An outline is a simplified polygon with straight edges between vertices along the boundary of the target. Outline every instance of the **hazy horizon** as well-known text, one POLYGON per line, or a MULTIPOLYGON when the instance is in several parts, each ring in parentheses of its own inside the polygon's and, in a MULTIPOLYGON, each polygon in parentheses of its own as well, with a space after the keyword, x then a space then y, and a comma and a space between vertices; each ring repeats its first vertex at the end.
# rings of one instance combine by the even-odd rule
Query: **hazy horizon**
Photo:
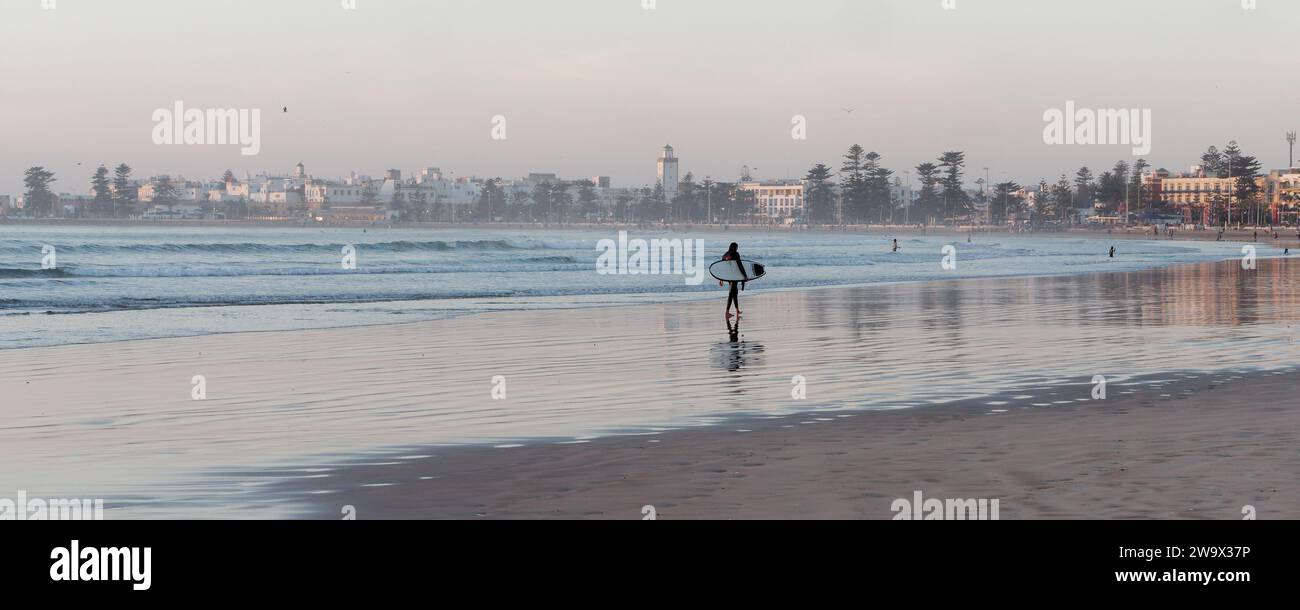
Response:
POLYGON ((23 169, 38 164, 57 173, 56 192, 85 193, 95 166, 129 163, 140 178, 157 173, 216 179, 225 170, 287 172, 299 160, 320 177, 436 166, 460 176, 511 177, 550 171, 570 179, 606 175, 619 187, 652 184, 657 150, 671 143, 681 159, 681 175, 733 180, 747 163, 759 178, 801 177, 814 162, 838 168, 841 155, 854 142, 879 153, 898 176, 950 149, 966 151, 968 184, 990 169, 991 180, 1034 184, 1087 165, 1099 174, 1118 160, 1134 161, 1130 145, 1050 146, 1043 143, 1043 112, 1073 102, 1084 108, 1150 108, 1153 118, 1152 167, 1186 170, 1206 147, 1234 139, 1267 170, 1287 166, 1286 113, 1298 89, 1286 80, 1295 63, 1285 26, 1300 14, 1297 4, 1263 0, 1247 11, 1240 0, 1063 1, 957 0, 951 11, 940 0, 810 1, 791 11, 784 2, 656 0, 654 10, 643 10, 642 0, 480 1, 357 0, 355 10, 344 10, 339 0, 224 1, 174 0, 56 0, 54 10, 43 10, 41 0, 0 0, 0 135, 0 194, 20 195, 23 169), (188 107, 262 109, 261 154, 243 157, 236 146, 157 146, 151 141, 152 113, 181 99, 188 107), (791 119, 798 114, 807 118, 807 140, 791 139, 791 119), (494 115, 507 117, 508 140, 491 139, 494 115))

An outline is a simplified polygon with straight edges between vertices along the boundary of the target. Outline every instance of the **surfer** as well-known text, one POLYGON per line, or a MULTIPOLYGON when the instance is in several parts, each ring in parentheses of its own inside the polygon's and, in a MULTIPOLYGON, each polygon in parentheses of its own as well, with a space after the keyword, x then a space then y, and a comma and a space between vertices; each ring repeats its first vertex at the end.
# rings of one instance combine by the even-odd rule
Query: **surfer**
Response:
POLYGON ((899 248, 898 241, 897 239, 893 239, 892 250, 892 252, 898 252, 899 248))
MULTIPOLYGON (((729 294, 727 302, 726 315, 727 318, 732 318, 731 309, 734 302, 736 311, 735 316, 738 318, 741 314, 738 301, 738 295, 739 285, 743 282, 733 282, 726 282, 730 284, 729 294)), ((741 258, 738 252, 738 243, 732 242, 722 260, 727 261, 736 261, 742 276, 747 280, 748 276, 741 258)), ((720 280, 718 285, 722 286, 724 282, 720 280)))
POLYGON ((1114 246, 1111 246, 1109 252, 1109 257, 1114 259, 1116 250, 1114 246))

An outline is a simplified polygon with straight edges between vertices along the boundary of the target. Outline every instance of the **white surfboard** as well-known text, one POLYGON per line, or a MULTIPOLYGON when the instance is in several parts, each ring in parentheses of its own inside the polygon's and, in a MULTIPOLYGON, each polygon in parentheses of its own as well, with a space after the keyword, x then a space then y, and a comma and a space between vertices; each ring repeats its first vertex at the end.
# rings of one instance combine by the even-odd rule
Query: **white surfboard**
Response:
POLYGON ((742 281, 759 279, 765 275, 765 267, 760 263, 746 260, 738 261, 717 261, 709 267, 710 273, 716 279, 723 281, 742 281), (745 272, 741 274, 740 267, 743 263, 745 272))

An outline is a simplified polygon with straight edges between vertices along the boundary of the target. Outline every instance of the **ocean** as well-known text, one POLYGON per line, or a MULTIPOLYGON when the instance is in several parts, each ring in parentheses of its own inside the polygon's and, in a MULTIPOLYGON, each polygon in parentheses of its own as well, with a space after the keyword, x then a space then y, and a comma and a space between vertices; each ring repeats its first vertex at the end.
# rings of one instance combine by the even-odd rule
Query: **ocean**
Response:
MULTIPOLYGON (((692 285, 677 275, 604 275, 596 273, 599 240, 618 238, 617 230, 348 229, 232 227, 0 226, 0 349, 256 331, 344 327, 430 320, 495 310, 627 305, 724 296, 715 281, 692 285), (47 246, 54 247, 55 269, 41 269, 47 246), (355 269, 342 268, 347 245, 355 251, 355 269)), ((973 278, 1125 271, 1238 257, 1242 245, 1216 242, 1083 239, 1059 236, 975 235, 971 244, 962 236, 898 236, 901 251, 891 253, 889 233, 857 234, 747 230, 719 231, 631 230, 630 239, 702 239, 707 264, 719 259, 731 241, 739 242, 743 256, 766 264, 769 276, 751 285, 748 294, 778 289, 973 278), (956 269, 941 269, 942 246, 956 247, 956 269), (1120 250, 1116 259, 1105 256, 1111 244, 1120 250)))

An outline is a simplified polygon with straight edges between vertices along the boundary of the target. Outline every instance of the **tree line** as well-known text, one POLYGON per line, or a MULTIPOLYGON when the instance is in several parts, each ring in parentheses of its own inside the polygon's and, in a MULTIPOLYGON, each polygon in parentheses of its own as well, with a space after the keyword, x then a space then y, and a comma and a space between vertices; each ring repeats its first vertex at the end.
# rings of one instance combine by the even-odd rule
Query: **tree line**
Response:
POLYGON ((609 206, 603 206, 594 184, 589 180, 563 181, 543 181, 532 186, 530 190, 502 188, 500 178, 485 181, 472 212, 475 219, 514 222, 595 222, 604 221, 627 222, 708 222, 710 218, 719 222, 751 220, 754 214, 755 198, 754 193, 740 189, 740 182, 718 182, 708 178, 698 183, 693 173, 687 173, 678 185, 678 194, 670 200, 662 184, 621 192, 614 197, 609 206))
MULTIPOLYGON (((1068 222, 1076 209, 1091 208, 1104 215, 1171 213, 1177 211, 1149 189, 1142 176, 1151 168, 1146 160, 1120 161, 1097 176, 1087 165, 1049 184, 1045 179, 1027 190, 1012 179, 989 185, 981 178, 973 195, 965 189, 966 156, 963 151, 948 151, 911 169, 916 181, 905 192, 898 174, 886 166, 882 155, 854 143, 845 153, 837 171, 823 163, 814 164, 804 177, 804 221, 816 224, 987 222, 1002 225, 1014 218, 1034 222, 1068 222), (1028 206, 1026 191, 1034 192, 1035 206, 1028 206), (981 218, 976 207, 986 210, 981 218)), ((678 185, 678 195, 669 199, 662 184, 616 195, 611 205, 603 207, 592 181, 544 181, 527 190, 502 188, 499 177, 482 182, 476 204, 460 212, 471 219, 522 222, 747 222, 759 216, 755 192, 741 188, 748 175, 735 182, 699 181, 689 172, 678 185)), ((1211 205, 1195 221, 1210 224, 1254 221, 1271 222, 1260 198, 1260 162, 1232 141, 1221 150, 1211 145, 1199 160, 1204 177, 1231 179, 1231 189, 1210 195, 1211 205)), ((136 191, 131 182, 132 168, 123 162, 111 171, 101 164, 91 177, 90 214, 101 217, 125 217, 135 213, 136 191)), ((401 220, 427 221, 454 220, 458 213, 436 197, 430 199, 422 189, 405 192, 400 185, 389 202, 378 202, 372 185, 365 186, 362 205, 387 206, 401 220)), ((54 173, 38 166, 27 169, 24 176, 28 214, 35 216, 53 216, 57 197, 50 188, 56 180, 54 173)), ((176 204, 177 186, 163 176, 153 183, 155 205, 176 204)), ((250 211, 243 200, 226 211, 229 217, 242 217, 250 211)), ((230 169, 222 176, 227 185, 235 181, 230 169)))
MULTIPOLYGON (((113 169, 113 178, 109 177, 109 169, 102 164, 97 168, 91 178, 91 212, 97 216, 108 217, 129 216, 136 198, 136 192, 131 183, 132 168, 123 162, 113 169)), ((55 173, 46 169, 42 165, 25 169, 23 182, 25 189, 26 211, 33 216, 53 216, 59 198, 51 189, 51 185, 57 181, 55 173)))
MULTIPOLYGON (((986 185, 984 178, 974 181, 980 188, 973 196, 964 189, 965 153, 960 151, 943 152, 936 160, 922 163, 913 168, 917 185, 902 192, 897 174, 883 165, 882 156, 855 144, 845 153, 838 173, 822 162, 812 166, 805 176, 806 220, 815 223, 878 223, 888 222, 939 223, 948 221, 1005 223, 1014 218, 1037 222, 1068 222, 1076 209, 1087 208, 1106 215, 1174 213, 1178 205, 1164 201, 1142 178, 1152 168, 1144 158, 1131 163, 1121 160, 1098 176, 1087 165, 1076 170, 1072 178, 1063 173, 1053 185, 1043 179, 1028 189, 1012 180, 986 185), (1032 191, 1036 205, 1029 207, 1026 195, 1032 191), (986 210, 983 218, 976 216, 976 206, 986 210), (910 203, 899 192, 911 193, 910 203)), ((1243 153, 1234 140, 1221 151, 1212 145, 1200 159, 1204 177, 1231 179, 1230 190, 1212 195, 1210 207, 1198 221, 1209 224, 1253 221, 1278 222, 1268 217, 1257 181, 1262 168, 1257 158, 1243 153)))

